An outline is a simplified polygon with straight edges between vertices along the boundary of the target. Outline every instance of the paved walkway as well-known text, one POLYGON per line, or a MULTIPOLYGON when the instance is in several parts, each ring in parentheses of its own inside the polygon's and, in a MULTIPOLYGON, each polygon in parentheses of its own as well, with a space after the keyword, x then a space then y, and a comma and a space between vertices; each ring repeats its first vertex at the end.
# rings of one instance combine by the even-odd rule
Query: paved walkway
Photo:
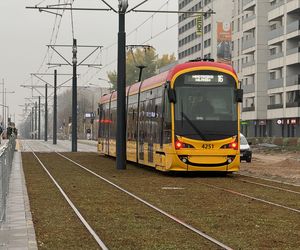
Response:
MULTIPOLYGON (((14 153, 13 164, 9 184, 9 191, 7 200, 6 219, 2 224, 0 222, 0 250, 38 250, 33 223, 29 205, 29 202, 22 165, 21 150, 24 152, 33 150, 41 152, 43 151, 50 152, 55 150, 58 151, 66 152, 70 151, 70 141, 58 141, 57 145, 53 145, 51 141, 46 142, 34 140, 28 140, 24 142, 17 141, 16 149, 22 149, 14 153)), ((96 152, 97 148, 97 141, 80 141, 78 144, 78 151, 87 152, 96 152)), ((0 147, 4 145, 5 141, 2 140, 0 147)))
POLYGON ((29 204, 29 203, 22 165, 21 152, 15 152, 13 162, 9 185, 9 192, 7 201, 6 218, 4 223, 0 224, 0 250, 24 250, 28 249, 33 250, 37 249, 37 245, 35 235, 29 204))

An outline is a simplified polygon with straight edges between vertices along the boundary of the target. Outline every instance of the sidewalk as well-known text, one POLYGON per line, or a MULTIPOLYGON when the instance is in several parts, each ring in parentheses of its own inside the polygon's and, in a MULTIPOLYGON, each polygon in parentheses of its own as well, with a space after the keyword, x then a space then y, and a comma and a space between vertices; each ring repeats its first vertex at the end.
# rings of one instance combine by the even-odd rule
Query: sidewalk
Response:
POLYGON ((6 219, 0 226, 0 250, 24 249, 37 250, 37 244, 29 205, 29 201, 26 187, 22 165, 21 152, 15 152, 14 155, 13 164, 9 184, 9 190, 7 202, 6 215, 6 219))

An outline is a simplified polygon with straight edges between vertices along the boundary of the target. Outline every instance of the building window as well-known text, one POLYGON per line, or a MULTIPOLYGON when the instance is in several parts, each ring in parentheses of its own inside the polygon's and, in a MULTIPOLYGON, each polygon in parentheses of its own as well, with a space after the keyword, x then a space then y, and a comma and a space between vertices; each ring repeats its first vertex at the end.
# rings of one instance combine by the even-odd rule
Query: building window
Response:
POLYGON ((282 104, 283 102, 282 97, 282 93, 275 93, 277 94, 272 94, 274 95, 269 96, 269 104, 271 105, 282 104))
POLYGON ((211 44, 211 39, 208 39, 204 41, 204 47, 206 48, 210 46, 211 44))
POLYGON ((287 99, 287 103, 300 103, 300 90, 295 90, 297 91, 290 91, 286 93, 287 99))

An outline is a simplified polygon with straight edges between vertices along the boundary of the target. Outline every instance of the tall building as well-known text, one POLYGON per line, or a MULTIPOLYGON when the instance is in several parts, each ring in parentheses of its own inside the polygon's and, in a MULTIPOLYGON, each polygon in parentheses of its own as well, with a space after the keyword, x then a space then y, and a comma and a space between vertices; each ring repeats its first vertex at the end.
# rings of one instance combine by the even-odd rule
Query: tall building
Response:
POLYGON ((232 6, 232 0, 179 0, 179 11, 194 11, 205 12, 204 16, 181 14, 179 15, 178 36, 178 56, 179 62, 183 62, 200 57, 201 58, 211 58, 217 61, 223 61, 230 64, 231 58, 231 28, 230 24, 231 20, 231 13, 225 10, 231 10, 232 6))
POLYGON ((244 98, 242 112, 242 132, 249 136, 264 137, 262 136, 293 137, 300 136, 300 75, 299 71, 300 67, 300 0, 233 0, 234 4, 232 22, 233 37, 232 46, 233 54, 232 63, 239 76, 244 92, 244 98))

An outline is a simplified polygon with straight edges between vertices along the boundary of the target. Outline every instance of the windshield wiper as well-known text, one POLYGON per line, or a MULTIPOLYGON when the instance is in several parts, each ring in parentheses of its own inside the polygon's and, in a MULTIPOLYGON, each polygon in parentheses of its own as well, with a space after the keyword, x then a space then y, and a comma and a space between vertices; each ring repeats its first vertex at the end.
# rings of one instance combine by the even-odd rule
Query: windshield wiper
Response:
POLYGON ((187 116, 182 110, 181 114, 182 112, 182 117, 186 119, 187 121, 191 126, 203 140, 207 141, 207 139, 201 132, 194 124, 187 116))

